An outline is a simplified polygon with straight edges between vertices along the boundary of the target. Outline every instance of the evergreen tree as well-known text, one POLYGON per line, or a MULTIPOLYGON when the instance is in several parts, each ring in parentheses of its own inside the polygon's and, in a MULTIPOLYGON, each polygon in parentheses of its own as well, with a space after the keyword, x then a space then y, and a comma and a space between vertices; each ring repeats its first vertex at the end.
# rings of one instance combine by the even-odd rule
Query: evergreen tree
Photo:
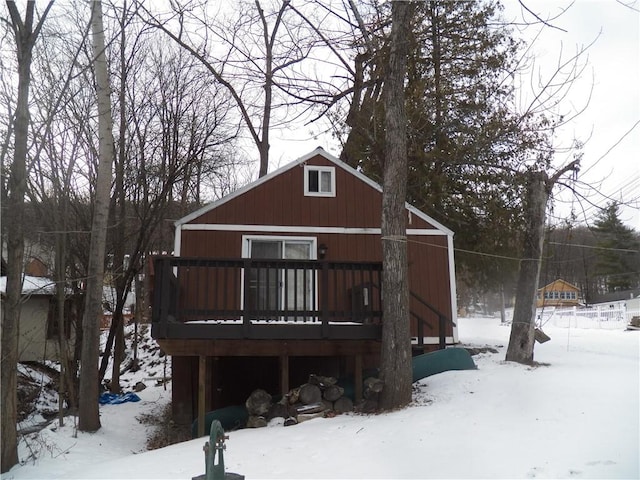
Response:
MULTIPOLYGON (((500 6, 494 2, 458 2, 433 1, 418 4, 413 27, 415 38, 409 57, 406 96, 409 149, 409 178, 407 200, 456 232, 456 245, 459 250, 489 253, 496 256, 485 257, 463 253, 456 254, 461 280, 480 288, 497 288, 505 277, 515 276, 519 263, 500 257, 516 257, 520 243, 523 189, 522 166, 532 160, 546 166, 551 152, 544 129, 540 128, 541 119, 516 113, 513 86, 508 77, 518 69, 520 44, 512 38, 509 28, 499 25, 500 6)), ((380 179, 381 153, 384 149, 384 106, 379 93, 362 95, 360 109, 351 109, 349 121, 352 129, 345 143, 342 158, 376 180, 380 179)), ((369 67, 371 77, 380 74, 389 49, 381 48, 369 67)), ((380 91, 379 84, 372 80, 369 91, 380 91)))
POLYGON ((640 286, 640 238, 636 232, 622 223, 619 217, 619 206, 617 202, 611 202, 601 210, 594 222, 593 230, 596 236, 599 249, 597 253, 596 274, 601 277, 601 284, 606 292, 624 291, 640 286))

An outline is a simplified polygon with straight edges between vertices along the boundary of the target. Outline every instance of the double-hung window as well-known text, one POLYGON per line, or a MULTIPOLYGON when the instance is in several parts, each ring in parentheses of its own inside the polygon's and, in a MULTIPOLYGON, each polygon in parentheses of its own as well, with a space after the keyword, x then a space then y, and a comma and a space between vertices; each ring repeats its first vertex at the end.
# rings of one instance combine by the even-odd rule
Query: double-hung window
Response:
POLYGON ((305 196, 335 197, 335 167, 314 166, 306 165, 304 168, 304 192, 305 196))

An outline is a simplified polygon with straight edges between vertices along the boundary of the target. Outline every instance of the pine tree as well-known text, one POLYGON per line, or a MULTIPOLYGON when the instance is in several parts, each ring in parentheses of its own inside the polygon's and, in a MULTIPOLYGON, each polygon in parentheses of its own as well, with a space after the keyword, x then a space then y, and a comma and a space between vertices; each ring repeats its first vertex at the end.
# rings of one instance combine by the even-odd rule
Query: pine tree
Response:
POLYGON ((619 206, 617 202, 611 202, 601 210, 594 222, 593 230, 596 236, 599 249, 597 255, 596 270, 595 274, 601 277, 606 292, 624 291, 640 286, 640 238, 634 230, 624 225, 619 217, 619 206))
MULTIPOLYGON (((493 257, 459 254, 456 259, 463 278, 480 287, 496 287, 508 275, 515 276, 518 262, 499 260, 499 256, 517 256, 520 240, 524 185, 521 166, 533 158, 543 166, 547 160, 547 140, 533 118, 515 113, 513 84, 506 79, 517 69, 520 45, 505 26, 497 26, 500 9, 498 3, 433 1, 418 4, 414 18, 413 30, 415 38, 409 55, 406 100, 409 158, 409 182, 407 188, 407 200, 456 232, 456 245, 460 250, 479 251, 497 255, 493 257)), ((368 94, 362 94, 360 108, 351 110, 349 121, 352 128, 344 146, 342 158, 376 180, 381 178, 381 160, 384 149, 384 108, 378 83, 372 82, 368 94)), ((369 68, 370 76, 381 75, 388 52, 386 46, 378 51, 369 68)))

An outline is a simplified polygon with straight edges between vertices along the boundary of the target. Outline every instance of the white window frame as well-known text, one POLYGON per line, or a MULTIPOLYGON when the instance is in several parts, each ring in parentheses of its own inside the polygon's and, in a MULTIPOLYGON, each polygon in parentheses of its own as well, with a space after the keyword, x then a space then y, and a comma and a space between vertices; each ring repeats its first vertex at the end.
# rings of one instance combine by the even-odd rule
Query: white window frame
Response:
POLYGON ((304 165, 304 196, 321 197, 336 197, 336 178, 335 167, 304 165), (319 191, 315 192, 309 190, 309 172, 313 171, 318 172, 318 188, 321 189, 321 182, 320 178, 321 174, 327 172, 331 174, 330 185, 330 191, 319 191))
MULTIPOLYGON (((241 249, 242 258, 250 258, 251 252, 251 242, 255 240, 260 241, 275 241, 297 243, 306 243, 310 244, 310 256, 309 260, 317 260, 318 242, 317 237, 299 236, 258 235, 242 235, 242 245, 241 249)), ((244 280, 245 276, 244 267, 241 271, 241 296, 240 294, 241 307, 244 308, 245 302, 244 280)), ((318 296, 318 286, 317 271, 316 273, 315 286, 316 286, 315 290, 312 294, 317 302, 318 296)))
POLYGON ((310 260, 317 260, 317 250, 318 246, 317 241, 317 237, 303 236, 293 236, 271 235, 242 235, 242 258, 250 258, 251 250, 250 245, 252 240, 261 241, 275 241, 297 243, 308 243, 311 245, 310 250, 310 260))

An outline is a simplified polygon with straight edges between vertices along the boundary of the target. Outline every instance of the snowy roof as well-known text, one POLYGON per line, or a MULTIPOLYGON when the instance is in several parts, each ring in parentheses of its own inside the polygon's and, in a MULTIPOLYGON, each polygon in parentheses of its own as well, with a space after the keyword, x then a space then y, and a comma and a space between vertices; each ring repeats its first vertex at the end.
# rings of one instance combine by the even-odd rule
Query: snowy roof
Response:
MULTIPOLYGON (((55 283, 52 279, 44 277, 25 276, 23 280, 22 291, 22 295, 51 295, 55 294, 55 283)), ((0 292, 2 295, 6 294, 7 276, 0 276, 0 292)))

